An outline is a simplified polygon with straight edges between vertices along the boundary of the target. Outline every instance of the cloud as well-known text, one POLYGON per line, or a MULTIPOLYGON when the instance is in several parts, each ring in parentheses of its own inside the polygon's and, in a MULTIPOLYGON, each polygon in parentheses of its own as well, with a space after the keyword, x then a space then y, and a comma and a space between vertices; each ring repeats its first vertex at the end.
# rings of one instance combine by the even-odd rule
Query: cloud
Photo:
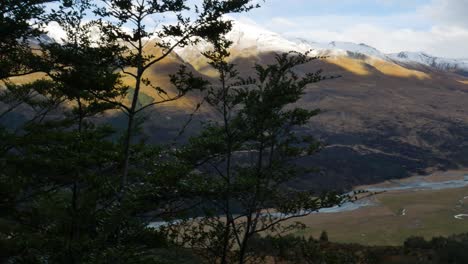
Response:
POLYGON ((463 27, 468 26, 468 0, 433 0, 430 4, 423 7, 422 9, 423 13, 427 15, 437 23, 446 25, 459 26, 463 27))
MULTIPOLYGON (((425 2, 419 1, 418 6, 412 6, 412 9, 403 9, 398 12, 392 12, 384 14, 355 14, 351 12, 343 12, 339 14, 329 14, 325 13, 307 16, 298 16, 284 15, 272 17, 259 23, 269 29, 291 38, 299 37, 318 42, 345 41, 368 44, 386 53, 394 53, 402 51, 423 51, 436 56, 456 58, 468 58, 468 50, 465 45, 468 41, 468 5, 468 0, 434 0, 425 2)), ((409 1, 395 0, 374 0, 382 5, 395 6, 403 5, 409 1)), ((335 0, 331 0, 331 5, 335 5, 335 0)))
MULTIPOLYGON (((294 30, 284 30, 280 33, 290 38, 299 37, 318 42, 343 41, 348 41, 358 43, 364 43, 374 47, 386 53, 394 53, 402 51, 423 51, 438 56, 456 58, 468 58, 468 51, 465 44, 468 43, 468 29, 456 26, 433 26, 427 29, 421 29, 419 30, 406 27, 396 28, 390 28, 380 25, 368 23, 355 24, 351 21, 349 21, 350 26, 339 29, 328 29, 331 27, 294 27, 294 30)), ((279 20, 274 20, 272 23, 272 30, 280 28, 275 22, 279 20)), ((345 23, 345 20, 339 23, 345 23)))
POLYGON ((331 38, 341 41, 350 41, 358 43, 365 43, 377 48, 382 51, 388 53, 394 53, 402 51, 423 51, 437 56, 458 58, 456 57, 468 57, 468 53, 466 49, 466 43, 468 43, 468 30, 457 27, 447 27, 435 26, 428 30, 398 29, 391 30, 371 25, 357 25, 350 29, 339 32, 332 32, 324 30, 317 30, 309 31, 307 37, 318 39, 320 41, 327 41, 331 38))
POLYGON ((63 28, 56 22, 52 22, 48 24, 47 24, 44 29, 47 33, 47 35, 53 39, 57 42, 62 43, 67 39, 67 35, 63 28))

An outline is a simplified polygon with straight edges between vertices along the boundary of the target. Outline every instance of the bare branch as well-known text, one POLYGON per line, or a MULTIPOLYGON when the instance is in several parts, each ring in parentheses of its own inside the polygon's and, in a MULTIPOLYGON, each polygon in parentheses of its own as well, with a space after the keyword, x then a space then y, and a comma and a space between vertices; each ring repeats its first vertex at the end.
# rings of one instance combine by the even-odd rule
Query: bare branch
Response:
POLYGON ((177 96, 167 99, 165 99, 161 101, 156 101, 152 103, 146 105, 135 111, 135 115, 136 114, 152 106, 169 102, 177 100, 184 96, 186 94, 178 94, 177 96))

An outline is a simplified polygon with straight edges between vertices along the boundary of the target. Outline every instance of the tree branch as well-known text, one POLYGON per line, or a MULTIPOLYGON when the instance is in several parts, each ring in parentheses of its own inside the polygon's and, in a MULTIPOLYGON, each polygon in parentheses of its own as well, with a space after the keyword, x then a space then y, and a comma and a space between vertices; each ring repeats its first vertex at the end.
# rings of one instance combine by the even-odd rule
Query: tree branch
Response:
POLYGON ((176 96, 171 98, 165 99, 161 101, 156 101, 152 103, 146 105, 135 111, 135 115, 136 114, 144 110, 149 107, 156 105, 165 103, 177 100, 184 96, 185 94, 184 92, 183 94, 179 94, 176 96))

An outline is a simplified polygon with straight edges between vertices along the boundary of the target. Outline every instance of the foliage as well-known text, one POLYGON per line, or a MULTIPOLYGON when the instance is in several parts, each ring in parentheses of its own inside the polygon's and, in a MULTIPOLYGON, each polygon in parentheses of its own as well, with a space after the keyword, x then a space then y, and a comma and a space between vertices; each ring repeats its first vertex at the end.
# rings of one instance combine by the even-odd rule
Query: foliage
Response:
MULTIPOLYGON (((119 194, 119 178, 115 176, 119 171, 122 155, 120 143, 111 140, 114 131, 107 126, 96 122, 99 116, 115 107, 114 101, 125 95, 127 87, 123 86, 114 62, 120 49, 119 45, 97 45, 90 37, 91 24, 82 22, 86 12, 91 6, 88 1, 73 1, 73 6, 66 1, 46 19, 55 21, 64 26, 69 38, 61 43, 42 43, 38 70, 47 74, 47 78, 23 85, 17 85, 7 80, 0 99, 7 107, 0 117, 8 116, 21 107, 27 118, 15 132, 5 127, 1 131, 0 187, 2 191, 0 225, 0 243, 3 262, 26 263, 159 263, 152 255, 155 248, 167 246, 165 240, 158 231, 147 228, 147 213, 168 203, 164 200, 165 190, 170 190, 170 183, 161 184, 164 190, 149 189, 151 183, 158 180, 146 179, 146 185, 137 182, 128 187, 127 199, 121 200, 119 194)), ((146 159, 160 157, 161 151, 150 151, 145 149, 146 159)), ((144 160, 138 160, 140 170, 146 170, 144 160)), ((142 175, 137 170, 134 175, 142 175)))
POLYGON ((175 93, 169 93, 168 88, 162 88, 144 76, 145 72, 171 55, 175 48, 193 44, 203 38, 217 39, 220 35, 228 32, 232 26, 230 22, 222 18, 224 14, 245 12, 255 7, 252 0, 230 0, 226 1, 214 0, 204 0, 202 5, 191 8, 186 0, 143 0, 139 1, 125 0, 102 0, 104 6, 96 9, 94 13, 100 17, 97 23, 106 43, 124 43, 125 49, 119 53, 119 58, 116 62, 124 74, 132 78, 134 82, 131 92, 131 100, 130 104, 119 103, 117 104, 128 117, 126 132, 124 139, 124 152, 120 189, 123 196, 129 180, 128 175, 130 168, 131 150, 132 140, 137 129, 136 122, 137 114, 151 107, 179 99, 191 91, 198 90, 203 90, 207 83, 202 79, 195 76, 182 65, 176 74, 170 75, 171 83, 175 88, 175 93), (153 88, 161 99, 141 104, 140 95, 144 87, 153 88), (169 15, 176 17, 175 21, 168 21, 161 26, 149 29, 145 23, 149 18, 159 22, 169 15), (145 48, 148 44, 158 48, 159 54, 145 53, 145 48), (191 17, 187 10, 196 12, 195 18, 191 17), (130 28, 131 32, 125 31, 124 27, 130 28))
POLYGON ((10 126, 0 128, 0 188, 2 192, 0 222, 1 261, 14 263, 170 263, 180 256, 172 256, 162 259, 171 246, 158 230, 148 228, 148 223, 155 219, 171 219, 182 210, 191 205, 189 201, 198 190, 187 184, 194 168, 181 163, 165 147, 131 143, 132 134, 137 132, 134 120, 136 114, 151 106, 180 98, 190 91, 202 88, 208 84, 182 66, 179 71, 169 76, 177 92, 174 97, 142 76, 144 72, 170 54, 175 47, 195 42, 192 37, 216 37, 219 33, 228 31, 231 25, 220 17, 230 12, 243 12, 252 8, 248 1, 205 1, 202 9, 197 8, 198 18, 193 22, 183 17, 181 12, 186 9, 185 1, 103 1, 107 8, 99 8, 88 0, 63 0, 57 9, 46 13, 40 4, 50 1, 2 1, 1 29, 5 34, 1 41, 2 89, 0 97, 2 104, 1 119, 17 113, 24 115, 24 119, 14 131, 10 126), (158 58, 153 54, 144 54, 143 48, 150 31, 146 31, 142 20, 153 15, 164 15, 169 12, 176 14, 178 19, 175 25, 167 25, 156 35, 160 41, 155 44, 163 52, 158 58), (115 131, 99 122, 100 116, 118 107, 130 116, 126 135, 122 142, 113 140, 115 131), (31 38, 41 36, 40 27, 31 27, 31 21, 40 25, 54 21, 68 33, 61 43, 32 42, 31 38), (22 85, 9 81, 9 77, 25 75, 34 72, 46 73, 46 78, 22 85), (152 87, 161 95, 162 101, 152 101, 140 98, 142 85, 152 87), (123 74, 135 78, 135 87, 126 87, 121 80, 123 74), (119 29, 126 23, 134 23, 132 34, 127 34, 119 29), (99 20, 85 21, 86 15, 93 9, 99 20), (130 106, 125 105, 129 90, 133 91, 130 106), (175 44, 170 44, 168 38, 180 38, 175 44), (123 170, 123 177, 115 177, 123 170), (131 175, 131 182, 125 179, 131 175))
POLYGON ((319 239, 321 242, 328 242, 328 233, 326 231, 322 231, 322 232, 319 239))
POLYGON ((294 161, 301 157, 315 153, 322 145, 309 136, 298 133, 298 128, 306 124, 310 118, 318 114, 319 110, 306 110, 293 105, 299 100, 308 84, 324 80, 320 71, 299 76, 294 69, 317 58, 294 52, 278 55, 274 64, 255 67, 256 76, 242 79, 238 76, 235 66, 226 62, 229 55, 228 49, 231 44, 227 39, 211 39, 213 50, 204 53, 219 74, 219 84, 208 87, 206 101, 220 115, 219 122, 208 122, 200 136, 192 138, 187 146, 180 151, 179 158, 194 166, 198 174, 193 185, 200 189, 200 209, 204 216, 186 222, 181 236, 176 237, 187 246, 198 249, 208 262, 233 263, 251 262, 256 256, 251 254, 249 243, 252 237, 263 232, 281 233, 300 226, 296 223, 283 225, 287 220, 306 215, 321 208, 340 204, 344 198, 333 193, 315 194, 307 192, 301 192, 287 188, 287 183, 305 171, 296 165, 294 161))
POLYGON ((33 53, 27 41, 39 36, 41 32, 38 28, 41 23, 41 17, 44 12, 43 4, 57 0, 26 0, 22 1, 12 0, 5 0, 0 3, 0 36, 2 36, 0 42, 0 79, 7 78, 13 76, 19 76, 36 71, 35 66, 35 62, 37 62, 37 58, 33 53))
POLYGON ((296 160, 321 150, 321 143, 300 130, 319 110, 308 110, 295 106, 308 85, 325 79, 320 72, 299 74, 295 68, 319 58, 295 52, 277 55, 272 65, 255 65, 253 77, 239 78, 235 65, 228 63, 230 42, 223 37, 232 28, 232 22, 222 17, 226 14, 245 12, 256 7, 251 0, 204 0, 202 5, 193 7, 196 16, 189 15, 189 2, 182 0, 103 0, 98 2, 86 0, 62 0, 57 9, 46 12, 42 4, 53 1, 46 0, 6 1, 0 2, 0 78, 2 82, 0 93, 0 121, 21 115, 16 127, 0 126, 0 263, 247 263, 272 259, 297 263, 377 263, 395 255, 423 263, 466 263, 466 236, 425 240, 418 238, 409 239, 402 248, 369 248, 356 245, 341 245, 330 242, 325 231, 319 240, 279 236, 302 226, 294 218, 341 203, 347 198, 331 192, 317 193, 294 190, 288 187, 288 182, 309 169, 297 166, 296 160), (135 140, 139 135, 137 115, 154 106, 180 98, 195 90, 206 92, 206 102, 220 117, 206 124, 203 131, 185 146, 151 145, 135 140), (145 73, 171 55, 175 48, 196 43, 203 38, 214 47, 203 54, 220 75, 215 85, 196 75, 183 65, 169 77, 172 87, 161 87, 146 78, 145 73), (128 117, 126 130, 121 140, 115 140, 119 134, 102 121, 102 116, 121 109, 128 117), (66 31, 67 37, 59 43, 40 42, 41 25, 54 21, 66 31), (144 22, 149 18, 159 19, 170 15, 177 19, 150 30, 144 22), (14 83, 11 78, 39 72, 46 77, 24 84, 14 83), (143 88, 154 89, 159 99, 151 98, 143 92, 143 88), (168 221, 156 229, 148 226, 152 221, 168 221), (158 52, 147 54, 144 48, 152 44, 158 52), (134 78, 130 86, 124 84, 123 77, 134 78), (86 19, 91 12, 97 17, 91 21, 86 19))
POLYGON ((408 264, 423 263, 427 264, 464 263, 468 260, 466 252, 466 248, 468 244, 468 234, 461 234, 445 238, 443 237, 436 237, 428 241, 420 237, 411 237, 406 240, 404 245, 392 247, 370 246, 363 246, 355 244, 343 244, 331 242, 324 242, 310 238, 306 239, 302 237, 289 236, 279 237, 268 236, 264 237, 255 237, 253 244, 253 249, 257 255, 268 256, 274 260, 283 263, 298 263, 317 264, 327 263, 372 264, 376 263, 389 264, 408 264))

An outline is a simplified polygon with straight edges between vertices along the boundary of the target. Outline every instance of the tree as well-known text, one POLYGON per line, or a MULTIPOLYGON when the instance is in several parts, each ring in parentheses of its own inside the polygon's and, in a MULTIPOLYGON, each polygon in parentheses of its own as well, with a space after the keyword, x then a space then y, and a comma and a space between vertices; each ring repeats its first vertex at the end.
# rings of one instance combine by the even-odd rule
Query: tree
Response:
POLYGON ((32 52, 29 41, 38 36, 42 33, 38 26, 42 23, 41 17, 44 12, 43 4, 56 1, 57 0, 27 0, 23 1, 11 0, 5 0, 0 3, 0 34, 2 37, 0 41, 0 79, 28 74, 35 71, 34 67, 35 57, 32 52))
POLYGON ((11 169, 15 167, 9 161, 15 146, 15 142, 18 137, 14 132, 15 127, 26 120, 18 120, 21 116, 17 115, 15 119, 8 119, 10 114, 24 104, 30 105, 33 109, 31 120, 41 119, 42 113, 52 106, 51 101, 46 101, 39 102, 35 97, 39 94, 34 92, 34 88, 40 91, 49 87, 50 83, 42 81, 20 85, 14 85, 8 78, 25 75, 37 71, 35 63, 37 60, 29 44, 30 39, 38 36, 42 32, 33 26, 41 23, 41 16, 43 12, 43 3, 53 1, 41 0, 35 0, 19 1, 7 0, 0 3, 0 59, 0 195, 0 223, 0 262, 12 252, 8 238, 12 229, 7 219, 13 215, 24 196, 18 198, 18 194, 42 184, 11 173, 11 169), (9 127, 3 125, 9 121, 11 123, 9 127))
POLYGON ((118 183, 115 173, 120 157, 117 144, 111 140, 112 130, 107 126, 97 125, 93 120, 105 111, 116 106, 107 102, 123 95, 127 88, 121 87, 120 75, 113 66, 119 46, 97 45, 90 38, 91 24, 82 22, 91 5, 89 1, 65 1, 58 10, 48 15, 48 19, 58 22, 66 30, 68 37, 63 43, 42 43, 38 59, 39 69, 48 77, 26 85, 5 84, 7 89, 3 95, 3 101, 23 103, 37 113, 14 133, 8 133, 7 146, 2 152, 2 165, 1 179, 3 194, 1 207, 7 209, 6 214, 0 216, 3 224, 0 230, 0 239, 6 259, 11 262, 41 262, 45 260, 49 263, 106 263, 125 260, 141 261, 141 255, 148 240, 137 241, 135 235, 145 236, 146 228, 138 219, 125 217, 133 214, 129 204, 122 205, 116 202, 118 183), (120 250, 125 245, 127 251, 120 250))
POLYGON ((276 64, 255 67, 256 77, 240 79, 233 65, 226 63, 230 42, 221 37, 231 29, 231 22, 223 18, 224 13, 247 11, 255 7, 250 0, 204 1, 202 6, 194 9, 197 18, 191 20, 185 0, 152 1, 148 0, 102 0, 98 8, 87 0, 63 0, 57 10, 43 16, 43 10, 36 1, 28 1, 24 6, 18 1, 5 1, 22 12, 31 11, 29 15, 7 10, 2 16, 18 32, 5 40, 4 51, 16 45, 12 56, 1 55, 0 62, 6 66, 1 77, 20 76, 39 71, 48 77, 21 86, 7 80, 0 99, 8 105, 0 118, 23 113, 24 119, 16 130, 1 129, 0 172, 2 198, 0 202, 0 243, 4 254, 2 261, 36 263, 158 263, 157 250, 170 244, 163 235, 168 235, 174 245, 183 242, 212 261, 246 263, 252 256, 250 241, 263 231, 281 232, 297 226, 281 225, 285 221, 340 202, 342 198, 332 193, 319 195, 291 190, 285 185, 302 171, 294 162, 297 158, 317 152, 321 144, 295 130, 319 112, 295 107, 307 84, 322 80, 320 72, 299 76, 293 69, 312 60, 307 54, 292 53, 276 56, 276 64), (209 122, 200 136, 192 138, 189 145, 175 150, 135 143, 138 114, 153 106, 178 99, 193 90, 207 90, 207 103, 220 114, 220 122, 209 122), (145 75, 151 67, 168 57, 175 48, 195 43, 205 37, 215 48, 204 54, 219 73, 219 85, 210 85, 183 67, 170 78, 175 92, 152 83, 145 75), (59 23, 68 35, 61 43, 43 43, 37 47, 24 40, 41 32, 25 25, 38 16, 59 23), (117 107, 129 116, 123 142, 113 140, 114 130, 97 121, 102 114, 117 107), (173 219, 175 214, 192 208, 203 216, 187 226, 169 226, 158 230, 147 227, 153 218, 173 219), (152 31, 146 29, 145 18, 169 14, 176 14, 176 21, 152 31), (153 87, 162 99, 141 105, 137 103, 143 86, 153 87), (85 22, 86 14, 94 8, 99 20, 85 22), (150 42, 160 50, 155 54, 145 53, 145 48, 150 42), (134 79, 129 88, 121 82, 122 74, 134 79), (131 94, 129 104, 121 98, 131 94), (132 32, 124 31, 123 26, 129 26, 132 32), (18 16, 18 25, 11 19, 18 16), (16 111, 21 104, 25 109, 16 111))
POLYGON ((150 106, 177 99, 192 89, 202 89, 206 82, 182 68, 170 78, 178 93, 171 98, 162 88, 155 87, 163 100, 139 107, 137 103, 141 85, 153 86, 143 75, 148 68, 166 57, 175 47, 194 41, 192 37, 209 35, 214 37, 220 31, 225 32, 229 26, 221 18, 222 14, 233 11, 242 12, 251 8, 246 1, 205 1, 203 15, 193 23, 180 17, 176 25, 164 27, 157 36, 180 37, 178 43, 172 46, 166 40, 157 43, 162 50, 161 56, 143 54, 144 39, 149 36, 142 21, 145 17, 166 12, 182 12, 184 1, 128 1, 103 1, 110 8, 96 10, 97 15, 122 19, 116 24, 104 21, 85 21, 86 13, 95 7, 90 0, 63 0, 61 6, 42 17, 58 23, 68 35, 61 43, 43 43, 34 47, 27 42, 22 47, 30 52, 33 59, 24 62, 28 66, 10 70, 9 76, 20 76, 39 71, 45 73, 48 77, 26 85, 18 85, 8 81, 1 100, 11 105, 2 116, 22 113, 14 110, 21 104, 34 113, 29 120, 23 122, 16 132, 1 134, 7 144, 2 147, 2 170, 0 174, 5 195, 0 204, 5 213, 1 215, 0 241, 6 260, 13 262, 39 262, 46 259, 48 263, 135 263, 159 261, 154 253, 155 249, 166 244, 157 230, 148 228, 148 222, 155 217, 173 217, 175 208, 186 207, 184 202, 190 199, 192 189, 184 185, 191 170, 172 160, 171 153, 160 147, 130 143, 136 129, 133 123, 137 114, 150 106), (117 106, 130 115, 123 153, 119 151, 120 143, 112 140, 113 130, 96 122, 98 116, 117 106), (126 107, 121 98, 129 93, 129 88, 121 83, 121 73, 134 77, 135 83, 131 105, 126 107), (130 21, 139 21, 133 34, 127 34, 119 27, 130 21), (124 159, 124 179, 114 177, 124 159), (128 184, 126 175, 132 175, 132 181, 128 184), (132 170, 127 170, 130 162, 135 166, 132 170), (135 16, 124 17, 127 11, 135 16), (96 27, 101 30, 96 36, 96 27))
POLYGON ((322 232, 319 239, 321 242, 326 242, 330 241, 328 239, 328 233, 326 231, 322 231, 322 232))
POLYGON ((208 123, 200 135, 191 139, 189 145, 178 155, 187 162, 194 165, 198 174, 197 183, 202 192, 204 217, 188 221, 180 240, 197 249, 211 262, 230 263, 245 263, 256 256, 249 255, 249 240, 257 234, 264 232, 284 232, 298 225, 281 225, 288 220, 306 215, 321 208, 340 204, 344 198, 333 193, 325 193, 320 195, 288 189, 286 184, 304 171, 296 165, 295 160, 306 155, 310 155, 320 150, 321 144, 308 135, 301 135, 297 129, 307 123, 310 118, 318 114, 319 110, 308 110, 295 106, 308 84, 324 80, 320 71, 300 76, 295 73, 295 68, 318 58, 294 52, 276 56, 276 63, 264 66, 255 65, 256 76, 242 79, 238 75, 234 65, 227 63, 231 42, 225 39, 210 39, 214 49, 204 54, 219 74, 219 85, 214 85, 209 88, 206 100, 220 116, 219 122, 208 123))
POLYGON ((6 86, 6 90, 1 91, 0 100, 7 107, 0 112, 0 119, 17 108, 26 101, 31 101, 30 87, 22 87, 17 85, 13 85, 8 78, 26 75, 40 70, 37 68, 38 56, 35 55, 31 46, 31 40, 39 36, 43 32, 38 28, 43 22, 44 4, 56 1, 54 0, 31 0, 23 1, 7 0, 0 3, 0 34, 2 37, 0 40, 0 81, 6 86))
POLYGON ((231 24, 221 18, 224 14, 244 12, 254 8, 250 0, 230 0, 226 1, 212 0, 204 0, 202 6, 195 6, 191 11, 186 0, 165 0, 161 1, 151 0, 102 0, 104 6, 95 12, 106 21, 101 20, 101 29, 111 41, 117 41, 125 44, 126 49, 121 52, 120 67, 123 73, 133 78, 131 103, 127 105, 119 103, 119 105, 128 117, 124 142, 121 182, 122 195, 127 185, 130 165, 132 140, 136 128, 135 119, 138 114, 150 107, 179 99, 191 90, 203 89, 205 82, 197 78, 184 67, 175 75, 170 76, 176 89, 175 93, 170 94, 167 88, 162 88, 145 77, 145 73, 154 65, 159 63, 172 53, 175 48, 197 42, 201 38, 214 38, 230 30, 231 24), (140 93, 143 86, 153 87, 162 99, 140 106, 138 105, 140 93), (176 20, 157 28, 147 29, 146 20, 152 18, 158 21, 164 20, 165 15, 176 17, 176 20), (158 54, 148 54, 144 52, 147 45, 152 45, 160 50, 158 54), (195 19, 191 18, 187 11, 195 12, 195 19), (131 27, 131 32, 124 31, 123 26, 131 27))

